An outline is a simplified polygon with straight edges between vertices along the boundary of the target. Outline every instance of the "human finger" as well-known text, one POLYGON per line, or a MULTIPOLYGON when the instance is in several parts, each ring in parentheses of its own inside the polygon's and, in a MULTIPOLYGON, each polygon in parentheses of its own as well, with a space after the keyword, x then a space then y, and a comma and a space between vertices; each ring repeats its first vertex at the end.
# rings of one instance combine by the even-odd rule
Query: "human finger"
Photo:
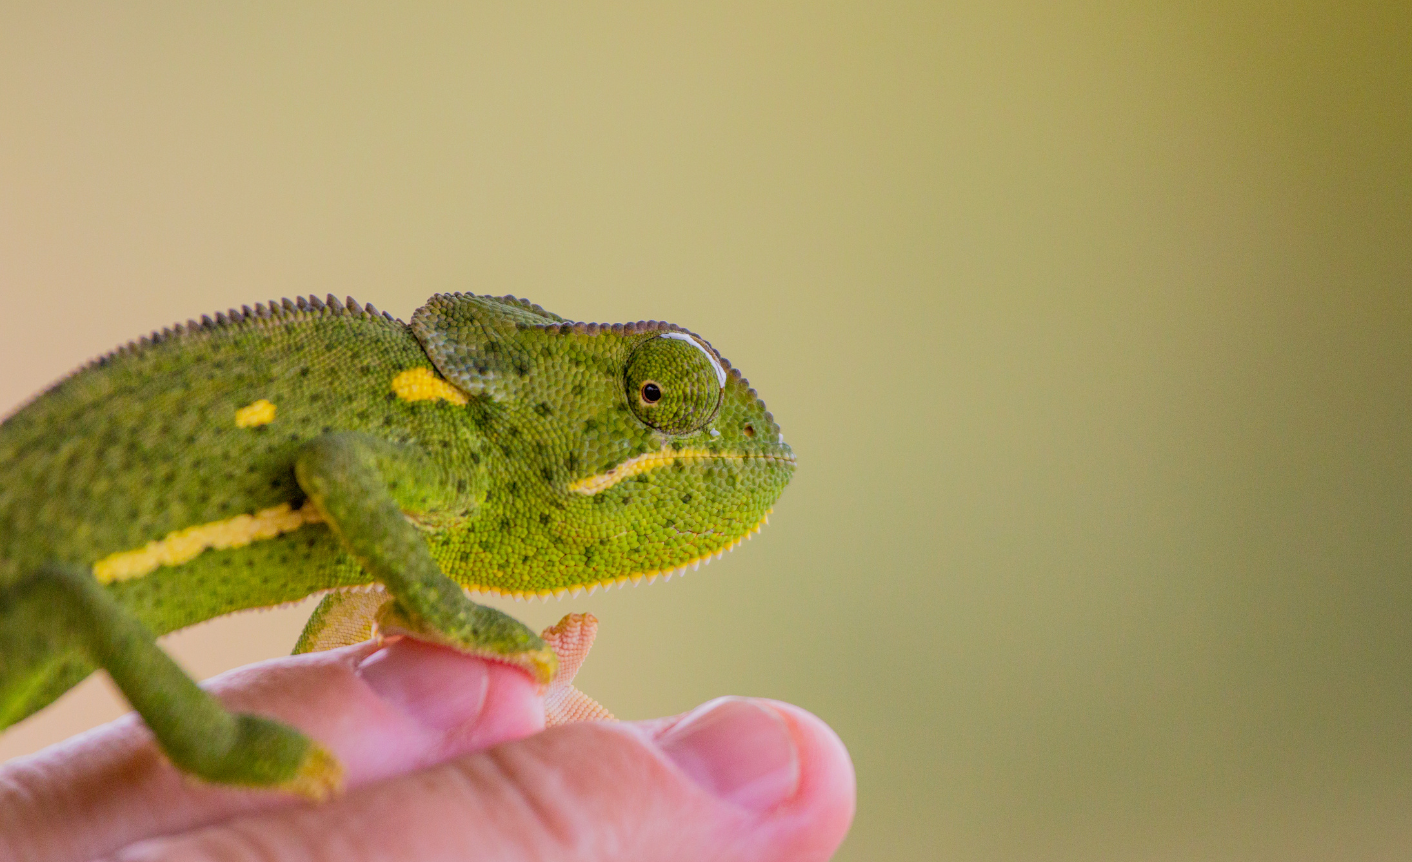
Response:
MULTIPOLYGON (((341 759, 350 789, 539 731, 543 726, 543 706, 532 681, 520 670, 403 638, 378 648, 371 644, 271 661, 239 669, 212 680, 209 687, 232 709, 272 716, 302 729, 341 759)), ((298 799, 272 791, 235 789, 202 783, 179 773, 160 752, 150 733, 134 714, 48 749, 0 766, 0 859, 87 860, 142 838, 187 830, 244 812, 298 804, 298 799)))
POLYGON ((593 860, 791 862, 828 859, 845 834, 853 813, 854 775, 846 750, 828 727, 804 710, 770 701, 726 697, 676 719, 638 724, 582 724, 565 726, 367 787, 324 806, 285 809, 241 817, 193 833, 141 842, 114 855, 115 862, 286 860, 313 862, 351 858, 424 862, 476 860, 593 860))

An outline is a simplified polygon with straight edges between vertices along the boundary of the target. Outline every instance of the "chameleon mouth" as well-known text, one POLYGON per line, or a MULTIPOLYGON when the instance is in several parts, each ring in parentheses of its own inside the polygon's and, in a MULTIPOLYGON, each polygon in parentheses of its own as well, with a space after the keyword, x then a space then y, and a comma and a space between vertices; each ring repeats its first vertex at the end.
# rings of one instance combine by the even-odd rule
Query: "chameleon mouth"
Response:
POLYGON ((719 452, 698 448, 678 449, 664 448, 640 455, 623 462, 604 472, 576 480, 568 485, 569 492, 590 496, 600 493, 631 477, 668 466, 678 461, 715 459, 733 461, 762 461, 774 464, 786 464, 792 467, 797 463, 794 454, 749 453, 737 452, 731 453, 719 452))
POLYGON ((721 557, 758 533, 768 522, 770 511, 766 511, 760 522, 743 535, 718 550, 687 561, 678 566, 606 578, 596 582, 552 589, 513 591, 478 585, 465 587, 466 591, 473 594, 492 595, 522 601, 542 600, 547 602, 551 597, 561 600, 567 596, 576 597, 585 592, 591 595, 601 588, 606 590, 615 586, 621 588, 630 584, 654 583, 660 576, 666 582, 675 576, 685 576, 688 570, 694 571, 721 557))

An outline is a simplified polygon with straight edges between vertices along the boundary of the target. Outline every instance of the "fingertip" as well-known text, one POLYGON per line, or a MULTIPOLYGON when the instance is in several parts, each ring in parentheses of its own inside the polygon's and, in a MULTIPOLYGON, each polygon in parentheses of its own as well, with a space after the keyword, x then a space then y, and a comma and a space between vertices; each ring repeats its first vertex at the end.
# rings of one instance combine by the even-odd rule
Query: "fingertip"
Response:
POLYGON ((737 849, 751 858, 803 860, 829 858, 847 833, 854 813, 856 786, 852 761, 843 742, 826 723, 804 709, 779 701, 736 697, 715 699, 677 718, 638 723, 638 727, 689 782, 718 801, 719 824, 738 839, 737 849))
POLYGON ((799 754, 800 772, 798 788, 794 796, 775 811, 771 826, 792 843, 797 854, 784 858, 825 858, 844 838, 852 822, 856 805, 856 777, 850 754, 842 740, 830 726, 807 710, 781 701, 761 699, 760 703, 767 705, 779 714, 789 728, 799 754))
POLYGON ((357 676, 381 699, 423 727, 439 733, 450 731, 478 718, 482 714, 490 688, 490 673, 487 663, 427 644, 405 639, 399 639, 388 643, 364 657, 356 666, 357 676))
POLYGON ((488 683, 485 701, 479 720, 474 723, 462 744, 462 751, 480 750, 504 742, 524 738, 545 728, 545 711, 537 682, 524 669, 494 661, 487 661, 488 683))
POLYGON ((372 692, 420 728, 428 730, 441 742, 434 745, 433 757, 439 760, 521 738, 544 729, 544 711, 535 683, 527 672, 510 665, 488 660, 410 638, 394 639, 360 660, 356 673, 372 692))

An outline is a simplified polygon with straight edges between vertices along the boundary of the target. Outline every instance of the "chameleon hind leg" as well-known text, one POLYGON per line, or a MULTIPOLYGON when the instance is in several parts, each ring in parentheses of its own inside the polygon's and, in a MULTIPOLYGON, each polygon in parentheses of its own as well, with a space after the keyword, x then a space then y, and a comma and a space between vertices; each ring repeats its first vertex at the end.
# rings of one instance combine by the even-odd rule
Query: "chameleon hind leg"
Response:
POLYGON ((264 717, 229 712, 194 682, 156 644, 152 633, 108 594, 85 568, 47 563, 0 592, 0 727, 34 705, 37 688, 45 688, 55 666, 60 671, 78 655, 106 671, 131 705, 141 715, 172 762, 186 772, 215 783, 277 788, 319 800, 340 789, 342 769, 329 753, 295 729, 264 717))
POLYGON ((370 587, 335 591, 324 597, 308 620, 292 653, 300 654, 343 647, 369 640, 374 636, 374 622, 381 607, 394 600, 380 585, 370 587))
POLYGON ((360 565, 396 599, 382 606, 376 620, 384 633, 394 632, 523 667, 543 686, 552 680, 557 662, 554 651, 524 625, 496 609, 476 604, 439 568, 419 530, 405 517, 452 501, 448 483, 438 469, 414 450, 363 434, 350 432, 325 435, 307 444, 296 457, 295 473, 299 483, 343 544, 360 565))

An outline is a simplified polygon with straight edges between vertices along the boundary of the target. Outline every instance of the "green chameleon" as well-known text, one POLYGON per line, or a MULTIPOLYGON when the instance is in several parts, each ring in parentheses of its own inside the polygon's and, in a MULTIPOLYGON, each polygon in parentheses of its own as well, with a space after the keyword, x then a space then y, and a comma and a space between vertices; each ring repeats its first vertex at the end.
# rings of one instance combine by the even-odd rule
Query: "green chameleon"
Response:
POLYGON ((276 605, 327 592, 300 639, 299 651, 357 641, 373 631, 411 636, 518 665, 547 687, 557 671, 555 650, 517 620, 468 599, 466 591, 537 598, 653 577, 717 556, 757 531, 794 470, 795 457, 755 391, 706 341, 674 325, 654 321, 612 325, 569 322, 525 300, 458 294, 435 295, 406 324, 368 305, 313 298, 242 308, 155 333, 95 361, 45 392, 0 424, 0 729, 32 714, 101 666, 145 721, 177 767, 210 782, 278 788, 318 798, 342 786, 338 760, 298 731, 268 718, 227 712, 155 646, 154 636, 241 609, 276 605))

